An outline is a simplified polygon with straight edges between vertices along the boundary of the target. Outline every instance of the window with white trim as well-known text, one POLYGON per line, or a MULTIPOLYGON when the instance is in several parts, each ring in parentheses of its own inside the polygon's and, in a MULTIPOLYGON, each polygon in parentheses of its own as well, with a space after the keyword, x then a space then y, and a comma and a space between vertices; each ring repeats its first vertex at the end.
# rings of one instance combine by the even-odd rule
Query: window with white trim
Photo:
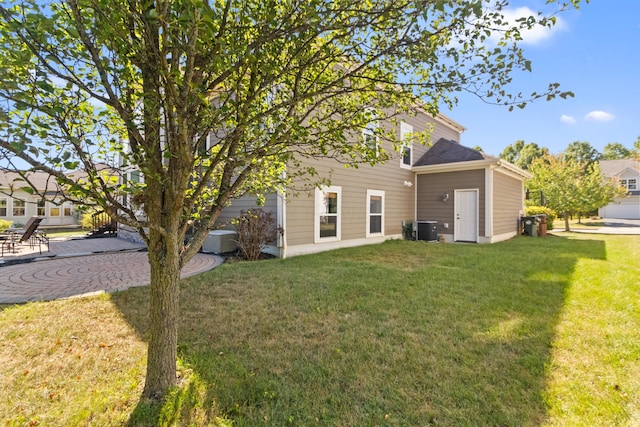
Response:
POLYGON ((37 200, 37 216, 46 216, 46 203, 44 199, 41 198, 37 200))
POLYGON ((413 126, 405 122, 401 122, 400 127, 401 154, 400 164, 402 168, 410 169, 413 163, 413 144, 412 140, 413 126))
POLYGON ((13 216, 18 217, 27 215, 26 214, 26 202, 23 200, 18 199, 14 199, 13 202, 13 216))
POLYGON ((638 189, 637 182, 637 180, 635 179, 629 179, 627 180, 627 184, 626 186, 628 191, 636 190, 638 189))
POLYGON ((375 152, 376 157, 377 156, 379 147, 379 140, 377 132, 379 125, 378 121, 375 119, 376 113, 374 109, 371 108, 367 109, 367 115, 371 116, 363 131, 363 145, 368 149, 375 152))
POLYGON ((61 210, 60 206, 53 204, 51 204, 49 208, 49 216, 53 217, 57 217, 60 216, 61 210))
POLYGON ((331 186, 315 190, 315 234, 314 241, 319 242, 329 240, 340 240, 341 228, 341 187, 335 186, 331 186))
POLYGON ((385 191, 367 190, 367 208, 366 231, 366 237, 384 236, 384 199, 385 191))
POLYGON ((0 198, 0 217, 6 217, 7 215, 7 199, 5 198, 0 198))

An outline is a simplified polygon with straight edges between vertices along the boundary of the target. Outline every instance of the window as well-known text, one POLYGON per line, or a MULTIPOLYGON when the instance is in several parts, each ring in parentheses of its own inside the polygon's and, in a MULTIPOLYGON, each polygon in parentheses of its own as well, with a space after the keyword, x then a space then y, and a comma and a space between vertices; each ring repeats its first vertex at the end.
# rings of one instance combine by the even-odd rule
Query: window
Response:
POLYGON ((45 204, 45 200, 43 199, 38 199, 37 204, 37 216, 44 216, 46 215, 45 204))
POLYGON ((65 204, 63 207, 63 214, 65 217, 69 217, 72 216, 72 207, 69 205, 65 204))
POLYGON ((412 138, 413 128, 412 126, 405 122, 401 122, 400 129, 400 139, 402 144, 401 153, 401 167, 405 168, 410 169, 413 162, 412 138))
POLYGON ((367 109, 368 122, 363 130, 363 143, 366 148, 374 152, 376 157, 378 153, 378 135, 377 137, 378 122, 375 118, 375 110, 371 109, 367 109))
POLYGON ((6 217, 7 215, 7 199, 5 198, 0 198, 0 217, 6 217))
POLYGON ((637 183, 637 179, 620 179, 620 185, 624 187, 629 191, 636 190, 638 189, 637 183))
POLYGON ((21 216, 25 216, 26 214, 25 207, 26 209, 26 203, 24 200, 14 199, 13 202, 13 216, 17 217, 21 216))
POLYGON ((315 237, 314 241, 318 242, 326 240, 339 240, 341 231, 340 217, 341 211, 341 187, 335 187, 333 186, 322 189, 316 189, 315 202, 316 200, 315 215, 315 237))
POLYGON ((367 190, 367 222, 366 237, 379 236, 384 236, 384 191, 367 190))
POLYGON ((58 206, 52 205, 54 206, 50 206, 49 212, 49 216, 55 217, 60 216, 60 207, 58 206))

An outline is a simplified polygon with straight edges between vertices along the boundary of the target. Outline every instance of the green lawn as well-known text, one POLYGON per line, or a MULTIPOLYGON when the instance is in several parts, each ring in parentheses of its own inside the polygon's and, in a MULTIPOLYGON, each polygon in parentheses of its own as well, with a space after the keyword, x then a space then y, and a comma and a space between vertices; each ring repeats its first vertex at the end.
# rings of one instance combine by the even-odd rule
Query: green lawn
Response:
POLYGON ((107 296, 2 307, 0 314, 0 418, 8 425, 97 425, 372 426, 478 425, 515 426, 640 425, 640 236, 616 236, 565 234, 535 239, 523 237, 492 245, 444 244, 399 241, 290 259, 228 264, 183 282, 179 353, 181 385, 160 409, 139 400, 144 375, 147 289, 139 288, 107 296))

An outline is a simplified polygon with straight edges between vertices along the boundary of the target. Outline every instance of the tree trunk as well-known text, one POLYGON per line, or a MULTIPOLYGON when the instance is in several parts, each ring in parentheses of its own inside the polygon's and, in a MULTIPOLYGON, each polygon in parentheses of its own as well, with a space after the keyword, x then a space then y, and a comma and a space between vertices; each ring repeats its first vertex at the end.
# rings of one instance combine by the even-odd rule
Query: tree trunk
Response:
POLYGON ((176 369, 177 365, 177 352, 179 300, 180 261, 179 248, 174 239, 165 236, 153 235, 158 233, 151 232, 148 256, 151 270, 150 279, 150 333, 148 345, 148 355, 146 381, 143 396, 156 400, 163 399, 169 389, 177 383, 176 369))
POLYGON ((569 212, 565 212, 564 214, 565 226, 565 231, 570 231, 569 218, 569 212))

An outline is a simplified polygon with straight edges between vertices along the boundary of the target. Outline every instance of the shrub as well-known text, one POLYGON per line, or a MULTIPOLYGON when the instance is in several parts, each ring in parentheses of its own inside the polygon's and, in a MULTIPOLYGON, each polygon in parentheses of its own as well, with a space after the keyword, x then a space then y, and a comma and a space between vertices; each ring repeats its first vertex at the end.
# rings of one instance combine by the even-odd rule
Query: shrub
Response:
POLYGON ((11 221, 0 219, 0 231, 4 231, 9 228, 11 227, 12 223, 12 221, 11 221))
POLYGON ((275 241, 278 234, 284 231, 280 228, 275 226, 275 219, 272 213, 258 208, 240 212, 240 216, 232 221, 238 234, 238 238, 236 242, 245 259, 250 260, 255 260, 259 259, 264 246, 275 241))
POLYGON ((547 207, 541 206, 527 206, 525 209, 525 215, 527 216, 540 215, 544 214, 547 218, 547 230, 553 230, 553 221, 557 218, 557 214, 551 209, 547 207))

